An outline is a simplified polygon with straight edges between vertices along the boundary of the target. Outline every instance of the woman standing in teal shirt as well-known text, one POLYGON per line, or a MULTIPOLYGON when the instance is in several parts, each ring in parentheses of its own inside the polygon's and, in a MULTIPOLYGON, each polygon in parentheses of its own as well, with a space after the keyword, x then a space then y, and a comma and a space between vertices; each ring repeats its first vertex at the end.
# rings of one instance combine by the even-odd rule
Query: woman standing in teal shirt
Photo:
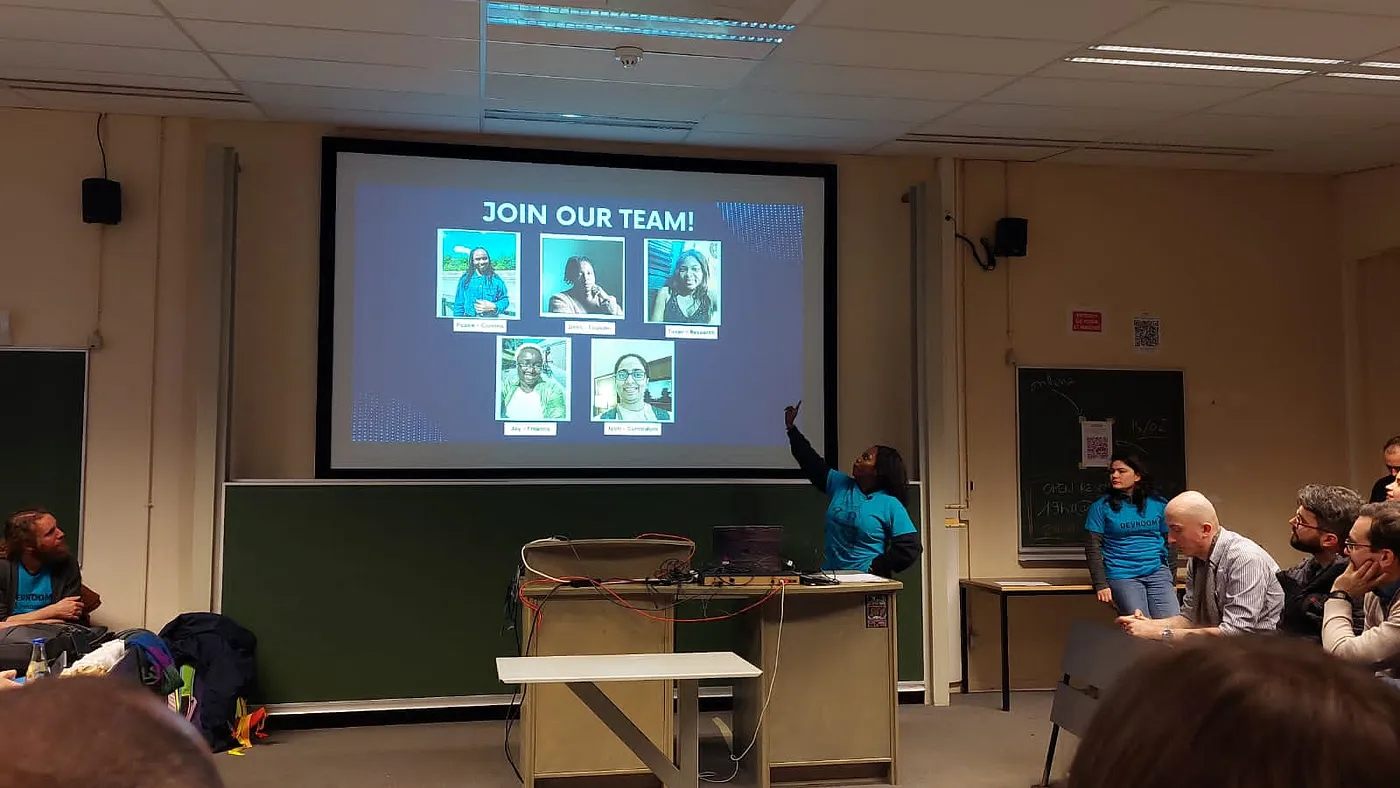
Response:
POLYGON ((887 446, 871 446, 856 460, 849 475, 831 468, 794 425, 801 402, 785 409, 785 424, 793 455, 807 479, 830 498, 826 513, 824 571, 851 570, 889 577, 912 566, 922 552, 920 537, 906 509, 908 478, 902 458, 896 450, 887 446))
POLYGON ((1106 493, 1089 508, 1085 526, 1088 533, 1086 556, 1094 588, 1100 601, 1114 604, 1121 615, 1132 615, 1136 610, 1153 619, 1174 617, 1180 613, 1175 580, 1175 557, 1166 540, 1165 499, 1157 494, 1146 466, 1140 458, 1132 454, 1120 453, 1113 456, 1109 466, 1110 480, 1106 493))

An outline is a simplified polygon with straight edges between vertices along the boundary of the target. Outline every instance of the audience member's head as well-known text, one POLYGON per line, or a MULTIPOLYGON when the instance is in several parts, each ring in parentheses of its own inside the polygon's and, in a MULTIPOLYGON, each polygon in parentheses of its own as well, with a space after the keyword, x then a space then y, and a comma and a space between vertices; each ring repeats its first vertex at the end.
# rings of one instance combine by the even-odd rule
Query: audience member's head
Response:
POLYGON ((153 693, 113 677, 54 677, 0 695, 0 788, 219 788, 223 785, 207 746, 190 724, 172 713, 153 693))
POLYGON ((1400 503, 1394 502, 1368 503, 1361 508, 1346 544, 1348 556, 1352 564, 1359 569, 1369 562, 1374 564, 1381 572, 1386 584, 1400 579, 1400 503))
POLYGON ((1349 488, 1331 485, 1309 484, 1299 490, 1297 496, 1297 508, 1290 522, 1291 530, 1290 544, 1295 549, 1315 555, 1325 553, 1333 555, 1341 551, 1355 521, 1363 502, 1359 494, 1349 488))
POLYGON ((62 532, 53 514, 45 509, 33 508, 14 512, 6 521, 4 531, 5 552, 7 557, 13 560, 21 560, 30 555, 41 564, 56 562, 69 557, 69 551, 62 532))
POLYGON ((1178 788, 1182 786, 1228 786, 1232 788, 1278 788, 1286 785, 1313 788, 1391 788, 1400 783, 1400 694, 1365 670, 1338 660, 1306 641, 1266 635, 1243 635, 1229 638, 1199 638, 1142 659, 1107 693, 1081 742, 1070 770, 1067 788, 1178 788))
POLYGON ((1400 476, 1400 435, 1389 438, 1383 448, 1383 460, 1389 474, 1393 476, 1400 476))
POLYGON ((1168 542, 1177 546, 1182 554, 1190 558, 1208 559, 1215 538, 1219 532, 1219 519, 1213 504, 1202 494, 1196 491, 1187 491, 1173 498, 1167 505, 1164 517, 1168 526, 1168 542))

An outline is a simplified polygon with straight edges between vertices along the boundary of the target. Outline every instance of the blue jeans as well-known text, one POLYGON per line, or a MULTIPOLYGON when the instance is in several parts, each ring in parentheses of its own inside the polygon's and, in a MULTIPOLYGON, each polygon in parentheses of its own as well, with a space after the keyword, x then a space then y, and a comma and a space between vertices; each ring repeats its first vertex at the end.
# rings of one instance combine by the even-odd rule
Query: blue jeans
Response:
POLYGON ((1164 565, 1150 574, 1130 579, 1108 579, 1114 603, 1121 615, 1132 615, 1135 610, 1141 610, 1145 616, 1155 619, 1175 617, 1180 613, 1174 574, 1164 565))

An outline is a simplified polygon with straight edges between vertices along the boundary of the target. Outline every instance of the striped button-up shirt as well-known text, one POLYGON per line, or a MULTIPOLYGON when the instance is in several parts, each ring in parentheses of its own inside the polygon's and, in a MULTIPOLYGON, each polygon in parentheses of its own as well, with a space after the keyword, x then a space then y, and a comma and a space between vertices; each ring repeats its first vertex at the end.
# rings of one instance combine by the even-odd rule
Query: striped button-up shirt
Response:
POLYGON ((1279 621, 1285 596, 1277 578, 1278 566, 1269 554, 1254 541, 1221 527, 1207 559, 1189 559, 1187 566, 1187 582, 1181 613, 1196 628, 1218 627, 1224 635, 1275 630, 1279 621))

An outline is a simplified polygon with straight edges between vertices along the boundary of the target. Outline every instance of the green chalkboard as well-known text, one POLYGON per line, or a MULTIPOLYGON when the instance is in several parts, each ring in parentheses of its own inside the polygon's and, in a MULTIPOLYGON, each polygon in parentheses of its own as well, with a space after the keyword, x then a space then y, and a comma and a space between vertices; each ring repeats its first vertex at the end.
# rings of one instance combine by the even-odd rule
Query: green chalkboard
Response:
POLYGON ((1160 491, 1169 496, 1186 488, 1184 377, 1181 371, 1161 370, 1048 368, 1017 368, 1017 389, 1020 551, 1023 557, 1080 552, 1084 542, 1084 518, 1090 505, 1102 494, 1107 482, 1106 467, 1082 467, 1082 422, 1111 422, 1111 450, 1134 452, 1148 463, 1160 491))
POLYGON ((0 349, 0 519, 18 509, 39 506, 54 512, 71 548, 77 555, 81 527, 86 410, 87 352, 68 350, 20 350, 0 349))
MULTIPOLYGON (((431 484, 395 483, 228 484, 225 489, 221 611, 256 633, 263 704, 503 694, 507 689, 497 681, 493 658, 516 653, 515 633, 504 628, 507 592, 523 543, 541 537, 601 538, 660 531, 696 540, 696 566, 708 561, 711 527, 728 524, 768 524, 785 526, 785 554, 802 565, 813 566, 821 555, 825 497, 808 485, 780 483, 620 484, 505 483, 431 484)), ((915 568, 899 576, 906 585, 899 599, 900 680, 922 681, 920 575, 915 568)), ((676 642, 680 651, 736 647, 734 622, 677 625, 676 642)), ((712 615, 722 607, 711 601, 704 612, 696 602, 677 611, 677 617, 712 615)))

